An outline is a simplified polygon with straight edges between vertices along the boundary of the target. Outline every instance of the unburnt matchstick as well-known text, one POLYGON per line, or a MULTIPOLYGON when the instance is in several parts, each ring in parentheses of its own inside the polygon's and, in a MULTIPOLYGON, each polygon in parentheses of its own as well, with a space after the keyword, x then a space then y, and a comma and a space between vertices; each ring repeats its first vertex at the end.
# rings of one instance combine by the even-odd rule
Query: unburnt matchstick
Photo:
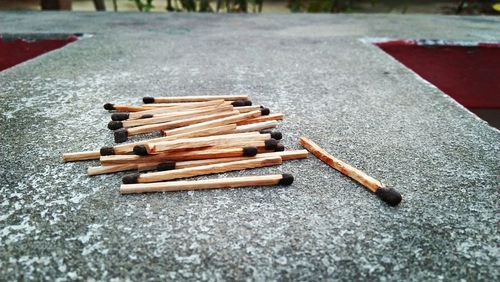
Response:
POLYGON ((402 198, 401 194, 393 188, 387 188, 384 184, 352 166, 334 157, 309 139, 305 137, 300 137, 300 144, 306 149, 318 158, 333 168, 346 175, 358 182, 374 193, 381 199, 388 204, 392 206, 396 206, 401 202, 402 198))
POLYGON ((291 185, 295 178, 290 174, 279 174, 275 175, 252 176, 228 178, 206 180, 192 181, 159 182, 146 184, 122 184, 119 190, 121 194, 156 192, 165 192, 189 190, 214 189, 221 188, 253 187, 258 186, 291 185))
POLYGON ((208 101, 220 99, 228 101, 248 100, 248 95, 220 95, 218 96, 192 96, 170 97, 144 97, 142 101, 146 104, 153 103, 166 103, 187 102, 193 102, 208 101))
POLYGON ((282 163, 282 158, 278 156, 276 157, 260 158, 237 161, 217 164, 213 164, 182 169, 170 170, 149 173, 139 174, 137 173, 125 175, 122 180, 124 184, 145 183, 156 182, 203 175, 226 172, 240 170, 255 168, 278 165, 282 163))

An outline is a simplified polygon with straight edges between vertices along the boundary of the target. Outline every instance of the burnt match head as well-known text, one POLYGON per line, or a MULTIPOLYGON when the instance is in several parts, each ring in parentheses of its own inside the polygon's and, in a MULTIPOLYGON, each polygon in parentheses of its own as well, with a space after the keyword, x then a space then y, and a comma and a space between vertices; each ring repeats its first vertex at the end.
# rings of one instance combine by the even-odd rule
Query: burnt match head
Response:
POLYGON ((230 104, 234 107, 239 107, 246 106, 245 100, 236 100, 234 101, 230 104))
POLYGON ((140 119, 152 118, 154 116, 151 114, 145 114, 141 116, 140 119))
POLYGON ((141 156, 145 156, 149 155, 147 149, 145 145, 137 145, 135 146, 134 146, 133 150, 134 154, 141 156))
POLYGON ((114 121, 120 121, 127 120, 129 117, 129 113, 114 113, 111 115, 111 119, 114 121))
POLYGON ((293 183, 294 179, 293 175, 285 173, 283 175, 282 173, 282 178, 279 182, 280 185, 291 185, 293 183))
POLYGON ((271 138, 278 140, 281 140, 282 138, 282 133, 278 131, 272 131, 274 132, 270 132, 271 136, 271 138))
POLYGON ((272 139, 265 140, 265 149, 268 150, 275 150, 278 144, 278 141, 274 139, 270 138, 272 139))
POLYGON ((110 103, 105 103, 107 104, 103 104, 105 105, 103 106, 105 110, 114 110, 115 108, 114 109, 114 104, 110 103))
POLYGON ((155 102, 155 98, 153 97, 143 97, 143 103, 148 104, 153 103, 155 102))
POLYGON ((175 161, 168 161, 166 162, 161 163, 157 166, 157 170, 160 171, 172 170, 176 168, 176 164, 175 161))
POLYGON ((114 151, 113 147, 102 147, 100 150, 100 155, 103 156, 113 155, 115 154, 114 151))
POLYGON ((133 184, 138 183, 138 179, 140 175, 141 174, 135 173, 131 173, 133 174, 126 174, 122 179, 122 183, 125 184, 133 184))
POLYGON ((121 128, 123 127, 123 123, 120 121, 110 121, 108 124, 108 129, 112 130, 116 130, 121 128))
POLYGON ((275 151, 278 152, 280 152, 285 150, 285 146, 283 144, 279 143, 276 145, 275 151))
POLYGON ((270 114, 270 110, 267 108, 262 108, 261 111, 261 115, 266 116, 264 115, 268 115, 270 114))
POLYGON ((252 106, 252 101, 248 100, 243 100, 244 102, 244 106, 252 106))
POLYGON ((251 157, 256 155, 258 151, 256 147, 244 147, 243 150, 243 156, 247 157, 251 157))
POLYGON ((126 129, 124 128, 120 128, 122 129, 115 130, 114 133, 114 138, 116 143, 122 143, 128 140, 128 133, 126 129))
POLYGON ((375 194, 381 199, 388 204, 392 206, 396 206, 397 205, 401 202, 402 198, 401 194, 393 188, 381 187, 376 190, 375 194))

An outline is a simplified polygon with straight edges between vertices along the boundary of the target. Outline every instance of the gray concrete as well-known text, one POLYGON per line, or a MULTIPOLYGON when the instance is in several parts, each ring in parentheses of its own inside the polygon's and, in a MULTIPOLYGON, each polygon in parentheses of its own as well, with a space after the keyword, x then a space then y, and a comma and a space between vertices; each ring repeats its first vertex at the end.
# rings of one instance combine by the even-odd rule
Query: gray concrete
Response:
POLYGON ((200 15, 188 14, 0 13, 2 34, 43 33, 90 33, 94 35, 0 73, 0 179, 0 277, 4 280, 68 280, 89 278, 108 280, 112 278, 196 280, 320 280, 330 278, 344 280, 499 280, 498 192, 500 165, 500 133, 380 50, 360 39, 371 37, 408 38, 431 38, 480 41, 500 41, 500 18, 472 17, 329 15, 200 15), (106 102, 139 103, 141 96, 182 95, 192 94, 249 94, 254 101, 287 114, 280 128, 285 134, 284 142, 288 148, 299 148, 298 137, 305 134, 342 159, 348 161, 403 193, 404 201, 397 209, 387 206, 368 191, 314 158, 289 162, 279 167, 232 173, 213 177, 289 172, 297 178, 291 187, 219 190, 122 196, 117 192, 121 174, 88 178, 84 170, 95 162, 62 164, 61 153, 91 149, 112 143, 112 136, 105 126, 110 117, 100 106, 106 102))

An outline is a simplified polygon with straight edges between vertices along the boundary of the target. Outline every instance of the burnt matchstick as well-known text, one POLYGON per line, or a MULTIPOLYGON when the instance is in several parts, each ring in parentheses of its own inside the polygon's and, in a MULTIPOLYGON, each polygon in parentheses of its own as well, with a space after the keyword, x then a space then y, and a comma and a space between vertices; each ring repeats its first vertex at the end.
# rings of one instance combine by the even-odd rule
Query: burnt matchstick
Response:
POLYGON ((264 115, 269 114, 269 109, 265 108, 260 110, 250 112, 228 117, 200 123, 194 124, 187 126, 169 130, 164 130, 163 133, 165 135, 175 135, 203 129, 228 124, 236 123, 243 120, 250 119, 264 115))
POLYGON ((306 149, 318 158, 333 168, 353 179, 377 195, 381 199, 388 204, 392 206, 396 206, 401 202, 402 198, 401 194, 393 188, 388 188, 379 181, 371 177, 362 171, 357 169, 350 165, 334 157, 309 139, 305 137, 300 137, 300 144, 306 149))
POLYGON ((207 165, 188 168, 140 174, 137 173, 125 175, 122 180, 124 184, 145 183, 156 182, 196 176, 240 170, 263 167, 278 165, 282 163, 281 157, 270 157, 268 158, 263 158, 244 160, 224 163, 207 165))
POLYGON ((122 105, 118 105, 110 103, 106 103, 103 107, 107 110, 110 111, 129 112, 136 112, 148 110, 150 110, 153 108, 146 106, 138 106, 122 105))
POLYGON ((210 149, 191 151, 177 152, 173 153, 169 152, 146 156, 132 155, 119 155, 101 156, 100 159, 101 165, 105 166, 110 165, 138 163, 162 162, 167 160, 178 161, 209 159, 219 158, 238 157, 250 157, 255 156, 259 151, 258 147, 250 147, 217 149, 210 149))
POLYGON ((276 175, 252 176, 228 178, 206 180, 192 181, 161 182, 145 184, 125 184, 121 185, 119 190, 121 194, 156 192, 165 192, 189 190, 216 189, 219 188, 230 188, 247 187, 260 186, 291 185, 295 178, 290 174, 278 174, 276 175))
POLYGON ((257 154, 253 157, 239 157, 219 158, 198 160, 182 161, 161 161, 151 162, 122 164, 102 166, 90 167, 88 168, 87 173, 89 176, 134 170, 144 171, 153 170, 158 170, 160 171, 165 170, 178 169, 213 164, 230 162, 243 160, 252 158, 281 157, 283 161, 308 158, 308 150, 295 150, 293 151, 265 153, 261 153, 257 154))
MULTIPOLYGON (((228 112, 223 112, 219 113, 200 116, 196 117, 162 123, 153 124, 140 126, 129 128, 122 128, 114 131, 114 138, 116 143, 122 143, 128 140, 128 137, 141 134, 157 131, 168 129, 181 128, 192 125, 200 124, 204 122, 223 120, 228 117, 234 116, 238 116, 240 112, 234 111, 230 111, 228 112)), ((224 125, 223 123, 218 125, 224 125)))
POLYGON ((138 119, 130 120, 116 121, 112 121, 108 123, 108 128, 112 130, 116 130, 124 127, 126 128, 139 126, 153 124, 164 123, 172 121, 193 118, 198 117, 225 112, 233 112, 233 106, 229 105, 228 106, 212 107, 203 108, 195 109, 191 111, 183 111, 165 114, 153 115, 147 115, 147 118, 138 119))
POLYGON ((275 114, 263 115, 260 117, 258 117, 241 121, 237 123, 238 126, 247 125, 255 123, 258 123, 266 121, 277 120, 281 120, 284 118, 284 114, 282 113, 277 113, 275 114))
POLYGON ((191 96, 169 97, 144 97, 142 101, 146 104, 153 103, 167 103, 188 102, 196 102, 216 100, 222 99, 228 101, 244 100, 248 100, 248 95, 220 95, 218 96, 191 96))

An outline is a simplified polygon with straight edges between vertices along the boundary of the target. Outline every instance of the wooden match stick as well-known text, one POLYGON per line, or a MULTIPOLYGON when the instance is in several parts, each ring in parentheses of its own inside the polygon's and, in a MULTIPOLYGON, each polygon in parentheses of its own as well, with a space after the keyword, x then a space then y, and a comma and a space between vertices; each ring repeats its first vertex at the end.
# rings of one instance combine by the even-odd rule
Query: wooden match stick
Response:
POLYGON ((291 185, 295 178, 290 174, 279 174, 277 175, 251 176, 242 177, 226 178, 206 180, 192 181, 161 182, 146 184, 125 184, 121 185, 119 190, 121 194, 156 192, 165 192, 189 190, 214 189, 219 188, 234 188, 241 187, 262 186, 285 185, 291 185))
POLYGON ((277 113, 275 114, 265 115, 258 117, 250 119, 243 120, 238 122, 237 123, 238 126, 245 125, 267 121, 276 120, 282 120, 284 116, 284 114, 282 113, 277 113))
POLYGON ((200 166, 188 168, 164 171, 141 174, 136 173, 127 175, 124 176, 122 180, 124 184, 145 183, 156 182, 196 176, 240 170, 277 165, 282 163, 281 157, 270 157, 268 158, 263 158, 246 160, 200 166))
POLYGON ((186 102, 196 102, 216 100, 222 99, 227 101, 242 100, 248 100, 248 95, 220 95, 218 96, 192 96, 170 97, 144 97, 142 101, 146 104, 153 103, 165 103, 186 102))
POLYGON ((123 105, 119 105, 110 103, 106 103, 103 107, 107 110, 110 111, 129 112, 138 112, 143 111, 150 110, 153 108, 149 106, 139 106, 123 105))
POLYGON ((214 114, 224 112, 233 112, 233 106, 227 105, 228 106, 212 107, 199 108, 189 111, 182 111, 165 114, 161 114, 155 115, 149 118, 136 119, 120 121, 112 121, 108 123, 108 128, 112 130, 116 130, 122 128, 126 128, 145 125, 163 123, 178 120, 192 118, 214 114))
POLYGON ((127 114, 126 119, 137 119, 144 118, 145 114, 147 116, 158 114, 163 114, 182 111, 191 110, 198 108, 221 106, 224 102, 224 100, 212 100, 214 101, 201 102, 195 105, 180 105, 169 107, 152 108, 139 112, 132 112, 127 114))
POLYGON ((131 170, 135 170, 139 167, 138 166, 137 164, 121 164, 117 165, 105 166, 90 167, 87 169, 87 173, 89 176, 93 176, 103 174, 113 173, 118 172, 131 170))
MULTIPOLYGON (((189 106, 187 105, 194 106, 204 102, 178 102, 176 103, 151 103, 146 105, 149 107, 169 107, 182 105, 185 106, 189 106)), ((223 105, 231 105, 235 107, 240 107, 251 106, 252 102, 249 100, 236 100, 234 101, 224 101, 223 105)))
POLYGON ((270 120, 272 121, 268 121, 256 123, 245 125, 237 126, 234 131, 235 132, 237 133, 244 132, 259 131, 267 129, 274 128, 279 124, 276 120, 270 120))
MULTIPOLYGON (((127 141, 129 136, 137 135, 156 131, 161 130, 178 128, 182 128, 186 127, 190 125, 195 125, 213 121, 223 120, 228 117, 242 115, 237 111, 231 111, 229 112, 224 112, 213 114, 206 115, 190 118, 168 122, 148 125, 139 126, 130 128, 122 128, 114 131, 114 138, 116 143, 121 143, 127 141)), ((225 125, 223 124, 216 124, 219 125, 225 125)))
POLYGON ((207 128, 229 124, 236 123, 243 120, 250 119, 261 116, 269 114, 269 109, 266 108, 259 110, 228 117, 210 121, 195 124, 170 130, 163 130, 164 135, 174 135, 194 131, 202 129, 207 128))
POLYGON ((258 110, 263 108, 263 107, 259 105, 256 105, 252 106, 245 106, 235 107, 235 110, 237 110, 241 113, 244 113, 253 111, 258 110))
POLYGON ((161 154, 145 156, 133 155, 117 155, 101 156, 100 159, 101 165, 111 165, 133 163, 140 163, 161 162, 169 160, 172 161, 185 161, 190 160, 211 159, 216 158, 239 157, 243 156, 248 157, 254 156, 260 151, 255 147, 245 147, 243 148, 210 149, 204 150, 189 151, 172 153, 168 152, 161 154))
POLYGON ((100 155, 100 152, 98 151, 85 151, 87 152, 82 152, 64 153, 63 156, 63 161, 65 162, 69 162, 85 160, 99 159, 100 155))
POLYGON ((318 158, 333 168, 353 179, 364 186, 388 204, 392 206, 396 206, 401 202, 402 198, 401 194, 393 188, 388 188, 379 181, 371 177, 362 171, 357 169, 350 165, 334 157, 309 139, 305 137, 300 137, 300 144, 318 158))

